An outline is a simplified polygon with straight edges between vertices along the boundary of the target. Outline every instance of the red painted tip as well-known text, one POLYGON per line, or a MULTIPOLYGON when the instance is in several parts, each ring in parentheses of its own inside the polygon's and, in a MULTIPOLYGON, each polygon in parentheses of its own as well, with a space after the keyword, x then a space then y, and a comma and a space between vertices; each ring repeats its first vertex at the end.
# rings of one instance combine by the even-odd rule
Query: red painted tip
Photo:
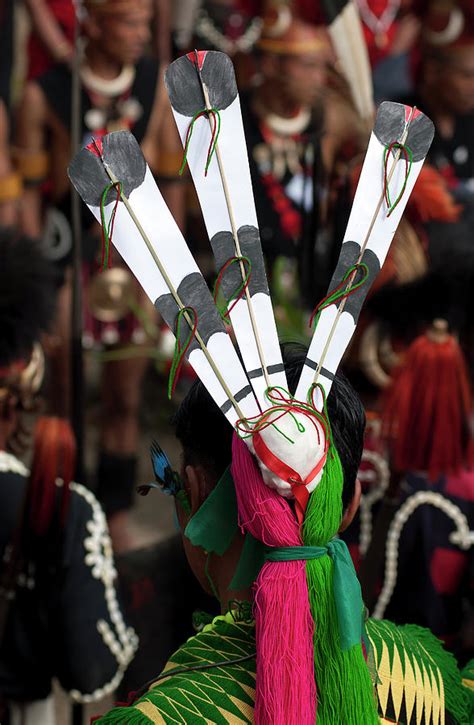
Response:
POLYGON ((102 138, 94 138, 91 143, 86 146, 87 150, 94 154, 99 158, 103 155, 103 142, 102 138))
POLYGON ((407 123, 413 111, 413 113, 411 120, 413 121, 423 113, 417 108, 413 109, 413 108, 407 105, 405 105, 405 120, 407 123))
POLYGON ((188 59, 195 65, 197 60, 197 66, 200 71, 202 70, 203 64, 208 51, 193 51, 187 54, 188 59), (196 53, 198 58, 196 60, 196 53))

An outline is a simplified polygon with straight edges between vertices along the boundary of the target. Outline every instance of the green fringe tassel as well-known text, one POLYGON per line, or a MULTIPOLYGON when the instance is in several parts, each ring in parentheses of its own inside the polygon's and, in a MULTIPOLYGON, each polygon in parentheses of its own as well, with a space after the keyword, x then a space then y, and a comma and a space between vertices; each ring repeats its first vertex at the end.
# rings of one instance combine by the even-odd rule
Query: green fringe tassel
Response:
POLYGON ((100 718, 94 721, 94 725, 147 725, 154 722, 142 712, 139 710, 132 707, 116 707, 100 718))
MULTIPOLYGON (((315 560, 307 560, 306 569, 310 605, 315 627, 314 641, 315 673, 318 694, 317 725, 333 725, 340 722, 346 725, 377 725, 379 721, 374 687, 360 644, 345 651, 341 651, 338 623, 332 588, 333 564, 328 555, 315 560)), ((338 533, 342 517, 342 499, 343 471, 337 451, 331 446, 321 482, 310 496, 303 527, 303 543, 307 546, 323 546, 338 533)))
POLYGON ((442 642, 427 629, 416 625, 405 625, 400 627, 403 633, 409 633, 417 644, 428 653, 440 671, 444 686, 445 708, 459 725, 467 725, 474 722, 472 717, 474 713, 474 691, 470 690, 462 685, 462 679, 455 656, 445 649, 442 642))
POLYGON ((470 685, 463 686, 463 690, 464 690, 468 700, 469 704, 469 722, 472 723, 474 722, 474 659, 472 659, 464 668, 461 673, 461 676, 463 680, 469 681, 470 685))

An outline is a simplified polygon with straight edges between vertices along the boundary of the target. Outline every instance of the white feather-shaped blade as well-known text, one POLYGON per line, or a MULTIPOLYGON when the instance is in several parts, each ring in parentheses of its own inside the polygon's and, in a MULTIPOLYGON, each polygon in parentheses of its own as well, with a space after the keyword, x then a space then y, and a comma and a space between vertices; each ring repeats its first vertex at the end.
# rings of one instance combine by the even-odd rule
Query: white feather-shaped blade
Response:
MULTIPOLYGON (((247 417, 258 414, 256 400, 230 338, 225 329, 206 284, 182 235, 160 193, 135 138, 129 132, 119 131, 104 137, 101 149, 92 145, 81 150, 72 161, 68 170, 71 181, 97 220, 101 223, 101 198, 105 188, 114 180, 122 183, 122 197, 116 206, 117 191, 113 188, 107 197, 104 209, 106 224, 116 207, 112 242, 122 257, 172 330, 176 335, 176 322, 180 305, 192 307, 197 313, 197 335, 193 338, 186 355, 190 363, 227 419, 233 424, 242 416, 247 417)), ((190 331, 190 320, 183 319, 180 338, 183 345, 190 331)))
MULTIPOLYGON (((361 287, 351 295, 330 305, 321 311, 295 395, 299 399, 305 399, 312 384, 318 381, 328 395, 342 357, 355 331, 360 312, 368 292, 383 265, 391 243, 432 141, 435 130, 431 120, 419 111, 398 103, 386 102, 380 106, 369 144, 340 253, 339 261, 330 284, 328 294, 338 286, 349 269, 359 261, 368 267, 368 277, 361 287), (401 200, 390 214, 384 199, 384 151, 393 141, 403 141, 413 154, 413 163, 401 200)), ((388 158, 388 175, 392 174, 389 186, 391 199, 395 200, 402 189, 405 180, 406 165, 404 157, 397 160, 398 151, 393 149, 388 158)))
MULTIPOLYGON (((237 256, 234 234, 238 237, 241 253, 251 260, 251 274, 247 293, 233 307, 230 316, 245 368, 262 410, 270 407, 264 392, 270 384, 287 388, 284 369, 266 275, 259 234, 239 99, 232 62, 225 54, 213 51, 201 51, 175 60, 167 70, 165 79, 174 116, 184 146, 193 115, 209 105, 220 112, 220 128, 216 152, 205 176, 205 169, 211 138, 211 119, 204 116, 195 121, 187 155, 187 160, 198 196, 219 272, 230 258, 237 256)), ((236 263, 223 274, 221 289, 227 301, 242 283, 242 266, 236 263)))
POLYGON ((359 14, 354 0, 322 0, 321 4, 328 26, 329 33, 341 66, 342 71, 347 80, 355 106, 361 118, 369 122, 373 119, 374 105, 372 75, 367 47, 359 14))

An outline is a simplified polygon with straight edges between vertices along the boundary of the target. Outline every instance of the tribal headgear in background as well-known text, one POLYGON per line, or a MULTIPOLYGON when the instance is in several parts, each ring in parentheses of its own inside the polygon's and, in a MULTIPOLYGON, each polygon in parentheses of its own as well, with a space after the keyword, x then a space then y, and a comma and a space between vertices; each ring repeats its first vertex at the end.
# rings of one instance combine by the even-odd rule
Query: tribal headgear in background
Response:
POLYGON ((11 232, 4 230, 0 234, 0 403, 13 393, 25 407, 41 386, 44 370, 44 357, 39 341, 42 332, 47 329, 53 315, 55 298, 54 273, 46 259, 42 255, 37 245, 31 240, 17 237, 11 232))
POLYGON ((336 53, 340 69, 348 84, 354 105, 361 119, 371 126, 374 113, 374 104, 371 69, 361 21, 355 0, 324 0, 313 5, 318 6, 316 18, 317 25, 302 19, 295 13, 294 3, 275 0, 267 3, 263 18, 264 22, 261 37, 255 46, 263 52, 272 53, 279 55, 298 55, 314 52, 327 52, 329 58, 336 53))
POLYGON ((268 547, 267 559, 256 581, 255 606, 257 646, 257 680, 255 714, 256 723, 315 723, 318 700, 318 722, 378 722, 372 684, 362 651, 363 611, 360 589, 345 545, 334 539, 341 521, 343 474, 325 404, 339 364, 354 332, 363 302, 381 267, 433 137, 433 123, 417 109, 386 102, 379 108, 339 259, 327 296, 316 308, 312 320, 315 330, 295 395, 289 394, 262 254, 237 88, 231 60, 220 52, 194 52, 173 62, 166 73, 166 84, 184 150, 200 202, 218 273, 213 298, 181 233, 164 202, 134 137, 126 132, 113 133, 81 150, 68 168, 71 181, 103 228, 104 258, 112 241, 176 336, 176 350, 168 387, 171 395, 182 360, 186 357, 234 430, 232 468, 241 526, 268 547), (242 363, 221 318, 232 324, 242 363), (316 681, 324 697, 316 694, 316 681))
POLYGON ((422 34, 422 41, 425 46, 445 50, 466 46, 474 42, 474 6, 471 0, 417 0, 414 5, 415 10, 423 21, 422 34))
POLYGON ((308 53, 327 51, 330 55, 332 51, 330 40, 326 30, 323 26, 315 26, 294 18, 290 14, 288 18, 272 23, 264 21, 261 35, 255 46, 261 51, 285 56, 310 54, 308 53))
POLYGON ((151 7, 151 0, 78 0, 79 11, 82 10, 89 14, 102 14, 108 16, 114 16, 144 9, 146 10, 151 7))
MULTIPOLYGON (((11 407, 21 410, 31 409, 33 401, 41 386, 44 372, 44 358, 40 342, 41 335, 49 330, 55 308, 57 289, 57 275, 51 263, 43 256, 37 243, 30 239, 18 236, 8 230, 0 230, 0 418, 9 419, 11 407)), ((59 476, 68 484, 74 473, 75 441, 68 422, 56 418, 42 417, 37 421, 34 439, 33 458, 23 513, 25 535, 42 537, 47 533, 58 507, 62 524, 66 516, 69 490, 66 484, 58 497, 56 481, 59 476)), ((8 442, 10 448, 20 448, 22 435, 26 431, 18 418, 16 428, 8 442)))

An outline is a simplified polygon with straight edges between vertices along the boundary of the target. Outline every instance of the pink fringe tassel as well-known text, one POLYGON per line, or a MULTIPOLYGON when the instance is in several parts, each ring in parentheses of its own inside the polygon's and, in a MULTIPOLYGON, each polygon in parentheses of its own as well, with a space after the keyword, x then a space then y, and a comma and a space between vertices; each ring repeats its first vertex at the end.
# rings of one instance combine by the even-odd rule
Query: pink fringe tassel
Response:
MULTIPOLYGON (((257 654, 255 724, 262 725, 314 725, 316 718, 316 687, 314 675, 313 624, 310 609, 304 561, 289 562, 266 562, 255 584, 255 607, 257 654)), ((297 520, 287 501, 265 485, 258 467, 245 443, 234 433, 232 448, 232 463, 231 470, 236 488, 240 526, 269 547, 284 546, 298 546, 302 544, 297 520)))

